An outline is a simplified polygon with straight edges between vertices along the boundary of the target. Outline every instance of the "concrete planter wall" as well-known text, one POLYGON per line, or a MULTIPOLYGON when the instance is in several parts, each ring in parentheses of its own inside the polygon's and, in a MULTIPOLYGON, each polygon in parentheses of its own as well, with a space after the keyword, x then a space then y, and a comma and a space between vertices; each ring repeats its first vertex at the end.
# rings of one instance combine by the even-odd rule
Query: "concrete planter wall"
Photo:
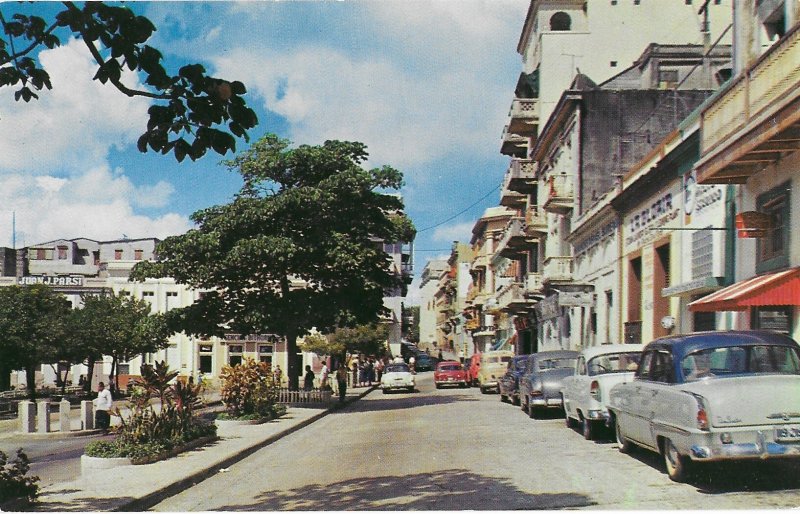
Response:
POLYGON ((185 451, 191 450, 218 439, 218 436, 214 435, 197 439, 167 452, 145 459, 133 461, 129 458, 125 457, 115 458, 93 457, 85 455, 81 455, 81 470, 82 474, 90 473, 94 471, 115 468, 125 466, 148 464, 171 458, 185 451))

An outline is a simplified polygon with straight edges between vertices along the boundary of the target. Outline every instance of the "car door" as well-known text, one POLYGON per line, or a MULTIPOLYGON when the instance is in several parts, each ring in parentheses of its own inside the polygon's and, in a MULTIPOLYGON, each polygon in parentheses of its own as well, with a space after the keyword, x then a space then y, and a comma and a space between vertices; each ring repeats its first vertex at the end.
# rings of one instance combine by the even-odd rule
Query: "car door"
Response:
POLYGON ((649 363, 647 380, 642 380, 637 393, 639 413, 634 439, 642 444, 654 449, 658 447, 652 423, 662 409, 669 395, 669 390, 675 379, 673 362, 671 353, 666 349, 654 349, 649 363))
POLYGON ((645 416, 646 404, 643 400, 646 395, 647 385, 650 379, 650 370, 653 364, 655 351, 644 351, 634 381, 616 386, 621 392, 616 403, 619 413, 617 417, 617 421, 625 438, 640 442, 648 428, 648 422, 645 416))
POLYGON ((575 374, 563 379, 563 395, 565 403, 564 408, 571 417, 577 418, 576 410, 582 404, 584 389, 588 390, 588 375, 585 356, 580 355, 576 361, 575 374))

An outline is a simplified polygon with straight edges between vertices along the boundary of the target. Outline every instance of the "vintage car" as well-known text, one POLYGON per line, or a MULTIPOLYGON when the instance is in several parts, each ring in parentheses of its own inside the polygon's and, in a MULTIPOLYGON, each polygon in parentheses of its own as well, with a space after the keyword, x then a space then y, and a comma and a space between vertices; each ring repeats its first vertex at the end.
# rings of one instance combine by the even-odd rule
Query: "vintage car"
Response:
POLYGON ((426 353, 419 353, 416 358, 415 371, 419 372, 424 371, 432 371, 435 367, 438 360, 431 356, 426 353))
POLYGON ((460 362, 456 361, 442 361, 437 364, 434 373, 434 382, 437 389, 445 385, 457 385, 460 387, 466 387, 467 385, 466 371, 460 362))
POLYGON ((469 359, 465 365, 467 372, 467 376, 468 384, 475 387, 478 383, 477 378, 480 366, 481 353, 474 353, 469 359))
POLYGON ((385 367, 384 371, 381 378, 381 388, 384 394, 391 390, 404 389, 414 393, 415 390, 415 377, 406 363, 402 362, 398 363, 394 362, 385 367))
POLYGON ((499 379, 499 388, 500 400, 503 402, 510 402, 514 405, 519 405, 519 378, 525 369, 526 363, 531 355, 518 355, 513 358, 508 367, 506 373, 499 379))
POLYGON ((477 382, 481 392, 485 394, 492 390, 499 391, 499 378, 504 375, 510 362, 515 354, 511 351, 505 350, 497 350, 482 353, 480 359, 480 366, 477 375, 477 382))
POLYGON ((633 381, 616 385, 611 390, 608 406, 620 451, 629 452, 634 444, 662 454, 670 479, 680 482, 688 479, 693 463, 741 459, 800 458, 800 346, 790 337, 776 333, 753 331, 729 331, 725 332, 701 332, 657 339, 645 347, 633 381))
POLYGON ((588 347, 581 351, 576 362, 575 374, 563 379, 562 398, 567 427, 574 428, 580 424, 584 438, 590 440, 594 438, 598 430, 607 424, 608 412, 606 405, 611 388, 616 384, 632 380, 637 367, 643 346, 639 344, 611 344, 588 347))
POLYGON ((578 352, 567 350, 552 350, 534 353, 527 362, 525 370, 519 380, 519 386, 520 404, 523 411, 527 412, 530 417, 535 417, 537 411, 552 408, 562 408, 561 392, 563 379, 575 373, 575 368, 578 352))

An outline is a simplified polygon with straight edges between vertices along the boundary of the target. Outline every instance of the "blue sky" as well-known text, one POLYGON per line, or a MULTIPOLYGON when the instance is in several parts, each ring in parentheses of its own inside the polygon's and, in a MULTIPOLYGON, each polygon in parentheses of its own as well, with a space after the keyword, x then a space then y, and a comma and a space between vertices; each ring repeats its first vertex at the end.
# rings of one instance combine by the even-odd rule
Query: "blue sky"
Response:
MULTIPOLYGON (((406 185, 402 191, 408 211, 420 232, 416 241, 417 275, 428 259, 446 257, 453 240, 468 241, 473 224, 486 208, 499 204, 499 186, 509 160, 499 153, 500 138, 521 66, 516 46, 528 5, 528 0, 454 0, 344 1, 332 2, 135 2, 127 4, 138 13, 148 16, 159 29, 151 43, 164 53, 168 66, 199 62, 214 76, 243 81, 248 88, 247 101, 258 113, 261 124, 249 133, 253 140, 271 131, 298 144, 319 144, 328 139, 357 140, 367 144, 371 166, 390 164, 405 173, 406 185)), ((90 80, 94 71, 84 47, 73 40, 41 54, 42 63, 51 75, 54 88, 29 104, 14 102, 11 88, 0 89, 0 245, 12 246, 12 212, 16 213, 16 246, 63 238, 165 237, 191 228, 189 215, 198 209, 229 201, 241 182, 218 163, 223 157, 211 152, 198 162, 177 163, 171 156, 138 153, 136 141, 146 124, 147 101, 129 99, 117 91, 90 80)), ((2 3, 0 9, 7 19, 20 7, 15 3, 2 3)), ((46 13, 59 5, 37 3, 25 9, 46 13)), ((126 76, 128 85, 138 85, 138 77, 126 76)), ((239 151, 247 148, 243 139, 236 144, 239 151)))

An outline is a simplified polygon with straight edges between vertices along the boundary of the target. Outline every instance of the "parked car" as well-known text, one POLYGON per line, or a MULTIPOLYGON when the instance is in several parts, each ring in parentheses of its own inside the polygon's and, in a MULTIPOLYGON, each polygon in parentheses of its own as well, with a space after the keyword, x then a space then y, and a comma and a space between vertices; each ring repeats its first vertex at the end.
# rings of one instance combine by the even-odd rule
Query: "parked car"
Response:
POLYGON ((537 411, 552 408, 562 408, 561 392, 563 379, 575 373, 575 368, 578 352, 566 350, 553 350, 534 353, 531 358, 527 361, 526 368, 519 381, 520 404, 523 411, 527 412, 530 417, 535 417, 537 411))
POLYGON ((506 372, 499 380, 499 388, 500 400, 504 402, 510 402, 514 405, 519 405, 519 377, 524 372, 526 363, 531 355, 519 355, 514 357, 509 364, 506 372))
POLYGON ((398 363, 394 362, 386 366, 381 378, 381 388, 384 394, 391 390, 404 389, 414 393, 415 390, 415 378, 407 364, 403 362, 398 363))
POLYGON ((457 385, 460 387, 467 387, 466 371, 460 362, 456 361, 442 361, 437 364, 434 373, 434 382, 437 389, 445 385, 457 385))
POLYGON ((426 353, 419 353, 416 358, 415 371, 431 371, 435 368, 437 361, 434 357, 431 356, 426 353))
POLYGON ((474 353, 470 358, 466 366, 467 372, 467 376, 468 384, 473 386, 477 386, 477 380, 478 372, 480 368, 480 361, 481 353, 474 353))
POLYGON ((605 426, 608 420, 608 412, 606 405, 611 388, 616 384, 633 380, 643 346, 639 344, 614 344, 589 347, 580 352, 576 362, 576 374, 563 378, 562 399, 567 427, 572 428, 581 425, 583 436, 587 439, 593 439, 599 429, 605 426))
POLYGON ((613 386, 608 406, 620 451, 627 453, 636 445, 660 453, 663 457, 669 477, 678 482, 688 479, 693 463, 729 460, 787 458, 800 459, 800 346, 790 337, 776 333, 753 331, 730 331, 726 332, 705 332, 661 338, 651 342, 644 349, 633 381, 613 386))
POLYGON ((478 386, 483 394, 493 390, 499 392, 499 380, 505 373, 514 355, 513 351, 501 350, 481 353, 480 366, 477 377, 478 386))

